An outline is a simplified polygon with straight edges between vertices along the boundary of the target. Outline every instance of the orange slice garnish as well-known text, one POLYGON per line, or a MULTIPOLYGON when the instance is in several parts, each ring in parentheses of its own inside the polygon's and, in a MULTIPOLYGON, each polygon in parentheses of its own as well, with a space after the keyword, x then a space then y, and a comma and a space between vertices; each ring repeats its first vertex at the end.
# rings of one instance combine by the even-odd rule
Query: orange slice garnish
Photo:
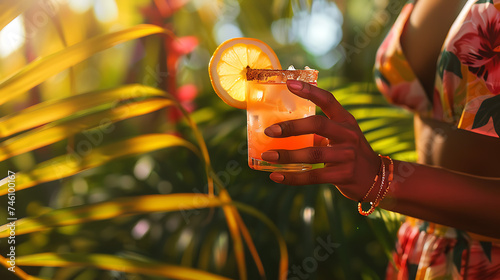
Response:
POLYGON ((259 40, 251 38, 235 38, 223 42, 215 51, 209 63, 209 74, 212 85, 217 95, 227 104, 233 107, 244 109, 246 108, 246 76, 247 68, 256 69, 281 69, 280 63, 274 51, 266 44, 259 40))

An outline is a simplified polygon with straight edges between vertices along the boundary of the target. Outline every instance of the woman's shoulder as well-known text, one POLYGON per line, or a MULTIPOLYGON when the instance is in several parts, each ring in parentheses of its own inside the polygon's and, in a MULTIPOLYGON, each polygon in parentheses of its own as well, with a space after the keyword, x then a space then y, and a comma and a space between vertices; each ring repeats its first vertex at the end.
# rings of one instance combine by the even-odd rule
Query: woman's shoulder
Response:
POLYGON ((377 52, 375 67, 375 81, 380 91, 391 102, 397 105, 405 107, 421 115, 452 123, 457 127, 483 134, 498 137, 500 133, 500 69, 500 56, 498 55, 500 48, 500 0, 469 0, 463 7, 461 11, 450 28, 440 50, 433 73, 435 77, 433 90, 426 92, 401 46, 401 38, 408 20, 415 6, 415 1, 410 1, 406 4, 377 52))
POLYGON ((408 1, 403 7, 399 15, 378 50, 376 55, 374 71, 376 84, 380 91, 390 102, 416 112, 422 112, 429 111, 431 104, 426 97, 424 89, 418 80, 401 46, 401 37, 405 29, 406 24, 414 7, 414 1, 408 1))

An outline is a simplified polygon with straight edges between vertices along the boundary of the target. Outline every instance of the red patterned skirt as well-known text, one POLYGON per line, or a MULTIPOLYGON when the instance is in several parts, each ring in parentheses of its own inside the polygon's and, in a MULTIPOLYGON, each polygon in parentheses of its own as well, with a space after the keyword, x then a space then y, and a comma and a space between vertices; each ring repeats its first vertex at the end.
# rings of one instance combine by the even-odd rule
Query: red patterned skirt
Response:
POLYGON ((451 228, 411 218, 407 219, 398 232, 398 239, 392 262, 388 265, 386 280, 493 280, 500 280, 500 240, 472 236, 464 232, 451 228))

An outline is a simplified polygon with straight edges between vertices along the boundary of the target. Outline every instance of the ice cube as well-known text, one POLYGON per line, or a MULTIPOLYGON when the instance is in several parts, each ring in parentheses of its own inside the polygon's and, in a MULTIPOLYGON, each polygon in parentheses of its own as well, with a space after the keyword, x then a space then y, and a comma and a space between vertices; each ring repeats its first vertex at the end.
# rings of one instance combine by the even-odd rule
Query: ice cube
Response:
POLYGON ((256 90, 253 96, 252 95, 252 100, 255 102, 261 102, 263 99, 264 94, 263 90, 256 90))
POLYGON ((264 97, 264 93, 265 87, 264 89, 263 85, 255 84, 252 83, 249 89, 249 97, 252 103, 253 102, 262 102, 264 97))
POLYGON ((249 126, 251 126, 255 128, 257 128, 259 125, 259 115, 255 114, 251 114, 249 117, 249 126))
POLYGON ((284 107, 279 111, 284 111, 290 113, 291 113, 296 110, 296 105, 295 101, 292 97, 290 92, 287 91, 289 90, 285 90, 280 93, 281 98, 280 99, 281 106, 279 107, 284 107))

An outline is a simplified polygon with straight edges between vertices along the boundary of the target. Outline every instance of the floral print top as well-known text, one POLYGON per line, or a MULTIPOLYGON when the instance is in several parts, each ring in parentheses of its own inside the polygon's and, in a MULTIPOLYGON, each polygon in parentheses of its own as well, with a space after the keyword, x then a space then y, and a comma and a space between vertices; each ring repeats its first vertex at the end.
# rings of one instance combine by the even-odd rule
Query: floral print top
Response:
MULTIPOLYGON (((420 115, 451 123, 459 128, 498 138, 500 134, 500 0, 468 0, 461 12, 451 27, 442 47, 437 63, 434 90, 430 99, 411 68, 402 50, 400 39, 406 23, 414 7, 413 1, 409 1, 403 8, 397 20, 377 52, 375 67, 375 80, 380 91, 393 103, 407 108, 420 115)), ((393 256, 393 261, 388 267, 385 280, 417 280, 468 279, 473 280, 500 279, 500 242, 485 240, 451 228, 408 217, 398 232, 398 239, 393 256)))
POLYGON ((421 115, 454 124, 459 128, 494 137, 499 137, 500 133, 500 0, 469 0, 451 27, 445 40, 437 63, 437 67, 434 90, 431 101, 427 96, 421 84, 415 75, 403 53, 400 43, 400 37, 413 8, 413 1, 408 2, 403 8, 397 20, 377 52, 375 66, 375 77, 376 83, 381 92, 393 103, 407 108, 421 115))

